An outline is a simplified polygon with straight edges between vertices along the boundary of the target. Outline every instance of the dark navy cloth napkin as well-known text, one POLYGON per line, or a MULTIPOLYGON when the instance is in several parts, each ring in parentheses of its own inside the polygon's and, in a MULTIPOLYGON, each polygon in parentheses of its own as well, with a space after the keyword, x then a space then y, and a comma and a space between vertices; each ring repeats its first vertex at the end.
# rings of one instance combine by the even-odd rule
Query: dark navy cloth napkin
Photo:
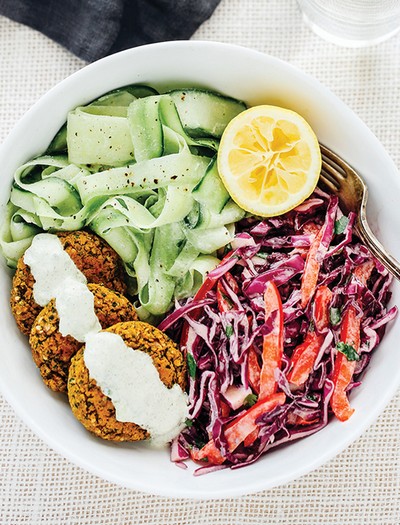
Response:
POLYGON ((170 40, 188 39, 204 21, 210 17, 220 0, 0 0, 0 14, 38 30, 68 49, 82 59, 90 62, 109 54, 132 47, 148 43, 170 40))

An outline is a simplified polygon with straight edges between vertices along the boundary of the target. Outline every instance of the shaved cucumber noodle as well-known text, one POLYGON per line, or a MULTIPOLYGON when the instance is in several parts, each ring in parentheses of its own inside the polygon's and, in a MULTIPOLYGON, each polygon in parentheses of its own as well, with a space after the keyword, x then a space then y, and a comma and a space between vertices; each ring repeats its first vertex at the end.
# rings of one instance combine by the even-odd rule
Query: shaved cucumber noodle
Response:
POLYGON ((244 217, 245 212, 231 200, 218 175, 215 160, 221 134, 230 120, 247 107, 242 102, 211 92, 196 89, 176 90, 161 94, 151 87, 132 85, 108 93, 85 106, 81 106, 69 112, 67 120, 44 154, 28 161, 16 170, 0 235, 0 246, 8 265, 14 267, 37 233, 88 229, 103 238, 122 258, 127 273, 131 295, 137 297, 136 305, 140 319, 155 323, 170 309, 175 300, 192 296, 200 286, 208 272, 219 263, 217 251, 227 245, 234 237, 236 222, 244 217))

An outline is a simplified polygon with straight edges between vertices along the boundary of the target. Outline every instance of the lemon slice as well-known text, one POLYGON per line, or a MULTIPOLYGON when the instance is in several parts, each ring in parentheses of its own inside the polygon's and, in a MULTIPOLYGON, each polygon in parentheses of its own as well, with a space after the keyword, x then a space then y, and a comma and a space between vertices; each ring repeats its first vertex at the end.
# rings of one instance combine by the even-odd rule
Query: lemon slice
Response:
POLYGON ((307 122, 296 112, 276 106, 260 105, 251 108, 237 115, 227 126, 222 136, 218 154, 218 170, 226 188, 235 202, 246 211, 265 217, 280 215, 294 208, 306 199, 313 191, 317 184, 321 168, 321 154, 317 137, 307 122))

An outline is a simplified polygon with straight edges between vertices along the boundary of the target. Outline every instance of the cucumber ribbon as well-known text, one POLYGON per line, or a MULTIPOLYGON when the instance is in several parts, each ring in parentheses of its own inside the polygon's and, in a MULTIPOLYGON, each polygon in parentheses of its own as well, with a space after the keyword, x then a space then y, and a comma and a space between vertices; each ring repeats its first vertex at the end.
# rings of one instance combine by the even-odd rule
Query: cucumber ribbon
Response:
POLYGON ((39 231, 69 231, 87 228, 107 241, 122 258, 130 281, 131 292, 138 297, 138 311, 141 318, 155 321, 170 309, 174 301, 191 296, 196 292, 206 276, 219 262, 215 252, 233 240, 235 222, 243 218, 245 212, 231 200, 219 178, 215 160, 221 130, 216 137, 215 126, 207 132, 212 113, 218 114, 218 129, 223 130, 232 116, 246 108, 242 103, 216 94, 198 90, 177 91, 161 95, 146 86, 129 86, 105 95, 85 106, 78 107, 69 113, 67 122, 53 140, 45 154, 29 161, 16 170, 0 233, 0 246, 9 266, 14 267, 39 231), (182 101, 183 94, 189 98, 184 107, 184 121, 200 123, 196 132, 185 130, 175 101, 182 101))

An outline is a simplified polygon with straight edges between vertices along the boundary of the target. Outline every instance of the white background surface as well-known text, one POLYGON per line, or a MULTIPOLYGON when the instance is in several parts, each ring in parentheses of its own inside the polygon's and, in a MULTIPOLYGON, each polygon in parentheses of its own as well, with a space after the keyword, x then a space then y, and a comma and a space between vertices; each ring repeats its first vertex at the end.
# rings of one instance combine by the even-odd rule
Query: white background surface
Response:
MULTIPOLYGON (((400 403, 398 394, 375 425, 343 453, 323 467, 295 482, 263 493, 230 500, 199 502, 153 497, 115 486, 86 473, 54 453, 20 422, 6 402, 0 400, 0 525, 27 523, 70 524, 211 524, 342 525, 351 524, 398 525, 400 521, 400 403)), ((316 77, 346 102, 366 123, 378 137, 396 163, 400 167, 400 35, 376 47, 358 50, 341 49, 321 40, 304 26, 295 2, 291 0, 223 0, 211 19, 202 26, 193 38, 230 42, 255 48, 288 61, 316 77)), ((21 115, 49 88, 84 64, 66 51, 36 32, 0 17, 0 141, 4 138, 21 115)))

